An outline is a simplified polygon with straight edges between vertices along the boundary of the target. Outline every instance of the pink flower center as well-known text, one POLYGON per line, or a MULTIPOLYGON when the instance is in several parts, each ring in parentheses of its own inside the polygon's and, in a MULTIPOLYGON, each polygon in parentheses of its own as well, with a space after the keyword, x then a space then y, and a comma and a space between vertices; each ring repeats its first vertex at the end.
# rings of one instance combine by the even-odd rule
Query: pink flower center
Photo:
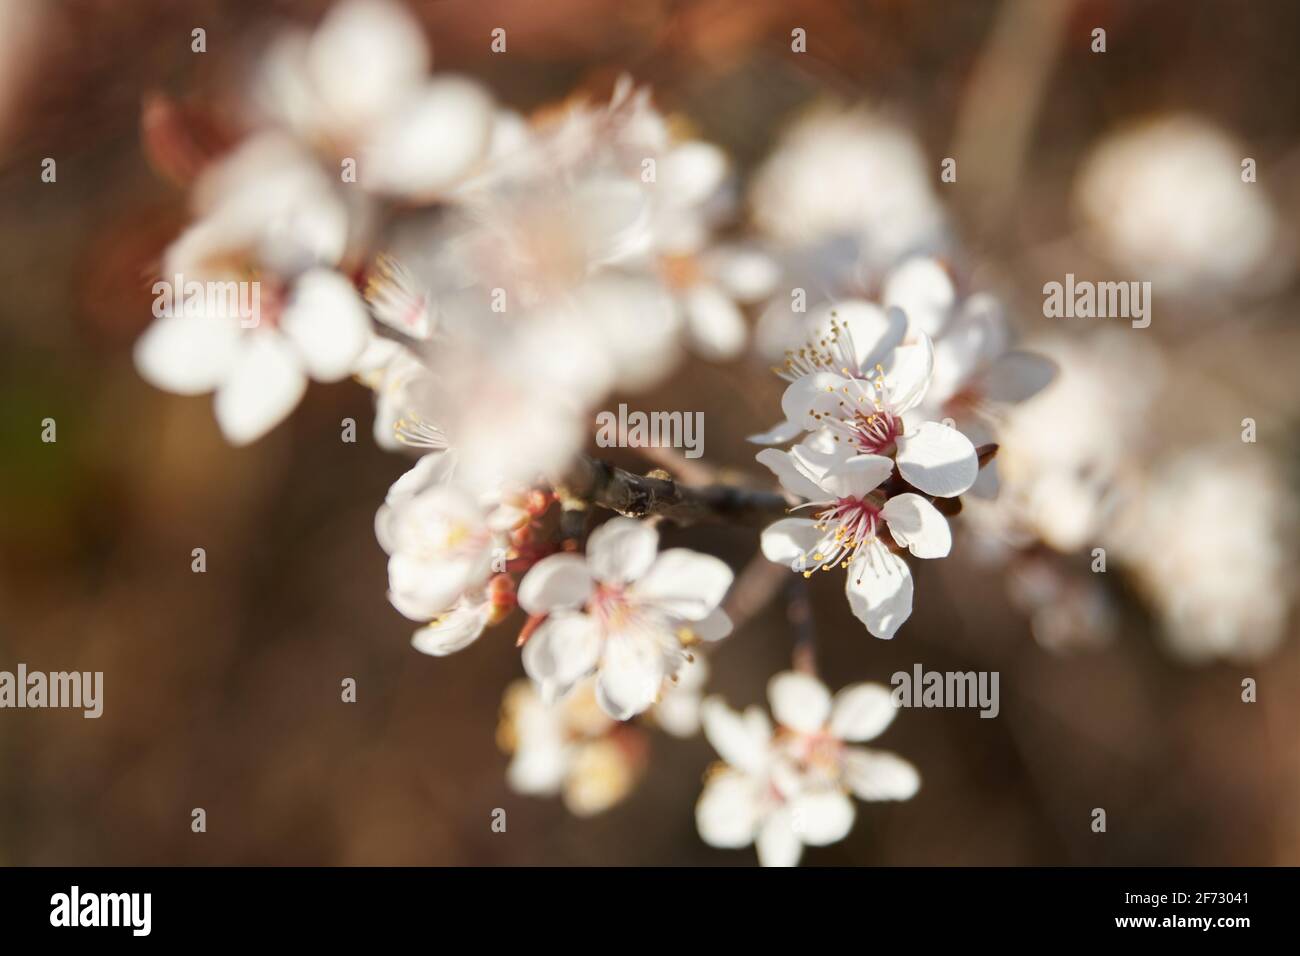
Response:
POLYGON ((810 556, 817 567, 804 571, 805 578, 811 576, 812 570, 829 570, 837 566, 847 567, 860 547, 875 538, 877 527, 880 520, 881 509, 872 499, 847 497, 838 499, 833 505, 815 513, 816 529, 832 533, 818 544, 818 548, 810 556))

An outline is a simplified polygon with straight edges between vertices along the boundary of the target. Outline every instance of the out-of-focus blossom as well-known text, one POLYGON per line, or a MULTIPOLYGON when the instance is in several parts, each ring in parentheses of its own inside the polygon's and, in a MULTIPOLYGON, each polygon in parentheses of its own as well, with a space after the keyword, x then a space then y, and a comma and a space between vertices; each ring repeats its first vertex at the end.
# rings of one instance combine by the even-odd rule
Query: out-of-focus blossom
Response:
POLYGON ((215 391, 216 419, 228 441, 240 445, 256 440, 285 418, 299 402, 309 377, 330 383, 349 375, 370 338, 368 311, 349 280, 331 268, 343 258, 348 242, 348 214, 327 179, 292 141, 273 134, 251 140, 205 173, 196 185, 195 202, 200 217, 166 250, 161 283, 174 286, 172 308, 163 310, 137 343, 134 360, 142 376, 155 386, 184 395, 215 391))
POLYGON ((565 700, 546 703, 532 684, 523 680, 512 683, 504 694, 498 740, 503 750, 512 755, 506 779, 516 792, 534 796, 552 796, 561 793, 566 808, 577 817, 588 817, 603 812, 624 799, 632 790, 645 768, 645 743, 639 730, 616 722, 597 706, 594 680, 589 679, 579 684, 565 700))
POLYGON ((1085 161, 1075 186, 1075 205, 1097 247, 1128 273, 1154 283, 1157 289, 1189 293, 1215 289, 1230 292, 1265 292, 1284 282, 1294 269, 1293 246, 1278 220, 1264 184, 1243 181, 1243 160, 1250 152, 1218 127, 1195 115, 1171 115, 1105 138, 1085 161))
POLYGON ((1257 445, 1243 444, 1196 447, 1157 467, 1127 503, 1109 541, 1155 611, 1165 643, 1174 655, 1194 664, 1220 658, 1236 661, 1257 660, 1274 650, 1284 637, 1295 590, 1295 513, 1284 483, 1257 445))
POLYGON ((804 673, 788 672, 776 675, 768 685, 768 697, 777 725, 776 731, 758 706, 739 714, 714 697, 702 705, 705 735, 726 764, 711 773, 696 807, 697 828, 706 844, 721 848, 741 848, 754 843, 763 866, 792 866, 798 863, 804 846, 822 846, 841 841, 851 830, 857 812, 848 794, 865 801, 908 800, 919 790, 920 776, 912 764, 889 752, 850 745, 872 740, 886 729, 897 713, 888 689, 878 684, 850 684, 833 697, 821 682, 804 673))
POLYGON ((564 554, 547 557, 531 568, 519 585, 518 604, 531 614, 547 617, 529 638, 522 653, 525 669, 548 701, 563 696, 578 681, 595 671, 599 704, 612 717, 623 721, 649 708, 659 694, 664 680, 676 673, 687 659, 686 647, 695 640, 717 640, 731 629, 719 605, 734 577, 730 569, 718 559, 681 548, 658 552, 658 534, 651 525, 626 518, 613 518, 590 535, 585 556, 564 554))
POLYGON ((479 84, 459 76, 428 78, 430 56, 417 21, 402 5, 385 0, 348 0, 333 7, 314 32, 294 31, 280 37, 271 47, 254 84, 254 98, 267 116, 323 150, 337 163, 349 158, 357 165, 357 179, 368 191, 427 202, 445 195, 475 171, 489 154, 496 116, 490 96, 479 84))
POLYGON ((861 264, 868 272, 886 268, 908 254, 933 250, 942 244, 946 229, 944 215, 933 188, 937 175, 914 137, 908 131, 863 109, 819 108, 799 120, 784 135, 756 175, 748 195, 755 221, 766 234, 783 243, 800 245, 843 236, 858 244, 861 264))
POLYGON ((1095 542, 1103 524, 1135 475, 1137 450, 1141 449, 1147 410, 1159 386, 1162 371, 1158 354, 1131 332, 1114 330, 1083 338, 1054 336, 1033 340, 1028 346, 1054 362, 1060 371, 1053 383, 1028 401, 1006 408, 998 431, 1000 488, 996 502, 971 501, 968 516, 982 529, 1020 546, 1039 541, 1068 554, 1095 542))

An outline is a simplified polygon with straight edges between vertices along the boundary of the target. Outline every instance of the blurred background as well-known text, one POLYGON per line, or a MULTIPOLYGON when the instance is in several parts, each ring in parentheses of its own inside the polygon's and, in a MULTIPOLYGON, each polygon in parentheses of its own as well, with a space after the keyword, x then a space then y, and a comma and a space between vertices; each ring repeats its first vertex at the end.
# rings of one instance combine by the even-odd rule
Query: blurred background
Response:
MULTIPOLYGON (((1129 491, 1123 522, 1133 535, 1103 576, 1089 572, 1090 552, 1046 533, 1008 544, 963 524, 951 559, 917 568, 917 611, 895 641, 875 641, 850 615, 834 575, 810 581, 820 674, 832 688, 905 670, 999 670, 1002 714, 993 721, 964 710, 905 710, 879 742, 921 769, 923 790, 908 804, 862 806, 848 841, 806 853, 806 864, 1300 864, 1300 650, 1292 605, 1299 337, 1293 239, 1300 222, 1300 7, 1286 2, 787 0, 468 2, 410 2, 433 44, 435 69, 471 73, 524 114, 629 71, 673 119, 728 151, 744 184, 808 108, 828 103, 865 110, 914 135, 960 251, 965 287, 997 291, 1024 342, 1042 344, 1083 387, 1018 429, 1068 436, 1086 430, 1129 491), (1070 272, 1094 278, 1161 278, 1150 329, 1043 318, 1041 286, 1070 272), (1214 206, 1160 190, 1171 181, 1204 196, 1182 151, 1255 158, 1259 180, 1214 206), (1230 577, 1234 617, 1222 621, 1190 599, 1230 577), (1148 510, 1190 475, 1224 480, 1148 510), (507 27, 509 54, 490 54, 490 31, 507 27), (942 158, 958 158, 958 181, 939 184, 942 158), (791 29, 807 30, 807 53, 791 55, 791 29), (1258 443, 1239 441, 1244 417, 1258 421, 1258 443), (1258 703, 1240 702, 1245 677, 1257 681, 1258 703), (1107 833, 1089 829, 1095 807, 1107 809, 1107 833), (1106 29, 1106 53, 1091 51, 1096 27, 1106 29)), ((407 463, 366 441, 339 442, 339 419, 371 420, 372 395, 355 382, 311 387, 297 414, 258 443, 237 450, 221 440, 208 400, 162 394, 138 378, 130 348, 148 322, 159 254, 187 221, 185 191, 162 176, 141 135, 143 106, 158 94, 218 118, 249 57, 279 25, 317 21, 326 3, 0 0, 0 662, 0 669, 104 671, 105 715, 88 721, 75 711, 0 711, 0 864, 753 864, 753 852, 710 850, 696 835, 692 809, 713 750, 650 730, 648 772, 624 802, 589 820, 508 790, 496 737, 502 688, 522 674, 509 625, 441 661, 412 651, 409 625, 386 602, 385 557, 373 538, 374 510, 407 463), (357 703, 340 703, 340 680, 357 680, 357 703), (207 573, 191 573, 192 548, 206 548, 207 573), (194 807, 207 810, 207 834, 190 832, 194 807), (57 159, 57 182, 41 182, 43 158, 57 159), (193 28, 206 29, 207 53, 191 52, 193 28), (57 443, 40 441, 44 418, 57 421, 57 443), (493 809, 507 810, 507 833, 492 832, 493 809)), ((774 422, 781 386, 758 353, 717 367, 692 360, 636 407, 705 410, 708 465, 763 481, 745 436, 774 422)), ((763 701, 766 678, 789 664, 792 628, 779 590, 713 656, 711 687, 737 706, 763 701)), ((689 528, 665 535, 745 568, 757 547, 751 529, 689 528)), ((642 472, 652 465, 625 451, 615 461, 642 472)))

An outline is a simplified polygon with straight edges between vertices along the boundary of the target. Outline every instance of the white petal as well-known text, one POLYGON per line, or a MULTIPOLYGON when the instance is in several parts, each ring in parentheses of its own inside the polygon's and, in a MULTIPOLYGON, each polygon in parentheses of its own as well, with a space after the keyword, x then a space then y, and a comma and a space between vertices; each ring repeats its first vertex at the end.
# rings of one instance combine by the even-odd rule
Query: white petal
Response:
POLYGON ((800 672, 788 671, 774 676, 769 682, 767 691, 774 718, 779 724, 804 733, 814 733, 821 730, 825 725, 831 711, 831 695, 825 686, 816 678, 800 672))
POLYGON ((814 479, 799 467, 800 461, 787 452, 779 449, 768 448, 756 454, 756 460, 771 470, 776 476, 785 490, 798 497, 814 501, 826 500, 826 495, 814 479))
POLYGON ((830 722, 830 731, 838 739, 848 741, 863 741, 872 739, 882 733, 895 717, 897 710, 890 690, 882 685, 871 683, 860 683, 845 687, 836 694, 833 701, 830 722))
POLYGON ((669 202, 680 205, 698 205, 708 199, 721 187, 727 172, 727 155, 715 145, 702 141, 693 140, 682 143, 672 148, 660 162, 659 186, 666 190, 669 202))
POLYGON ((591 593, 593 582, 586 562, 580 556, 569 554, 550 555, 531 567, 519 584, 517 595, 519 605, 530 614, 546 613, 559 608, 576 608, 585 603, 591 593))
POLYGON ((454 187, 473 170, 488 153, 494 121, 492 100, 478 84, 460 77, 442 77, 428 83, 399 107, 365 147, 360 164, 362 179, 367 188, 421 200, 432 199, 454 187))
POLYGON ((724 770, 710 778, 695 808, 696 825, 701 838, 707 845, 727 849, 746 847, 753 842, 758 819, 759 787, 755 780, 744 774, 724 770))
POLYGON ((768 431, 749 436, 746 440, 753 443, 767 445, 783 444, 794 439, 804 430, 802 426, 796 422, 784 421, 772 427, 768 431))
POLYGON ((849 834, 855 818, 855 810, 851 801, 840 790, 801 794, 790 803, 791 826, 802 844, 814 846, 823 846, 838 842, 849 834))
POLYGON ((889 458, 879 455, 865 454, 846 459, 829 469, 822 478, 820 484, 822 488, 836 498, 861 498, 876 488, 889 477, 893 470, 893 461, 889 458))
POLYGON ((295 351, 284 336, 272 331, 258 331, 244 335, 230 375, 216 392, 215 409, 217 421, 224 435, 232 444, 243 445, 258 439, 285 418, 299 402, 306 388, 307 381, 295 351))
POLYGON ((327 269, 316 269, 306 273, 295 282, 292 300, 282 316, 281 328, 297 347, 309 374, 318 381, 327 382, 337 381, 349 375, 368 344, 370 336, 370 323, 363 302, 350 282, 337 272, 327 269))
POLYGON ((514 791, 527 795, 548 796, 558 793, 568 770, 571 750, 558 740, 548 746, 520 746, 507 769, 507 782, 514 791))
POLYGON ((636 599, 659 607, 671 614, 689 621, 699 621, 709 616, 720 604, 734 577, 732 570, 718 558, 681 548, 663 551, 646 574, 631 587, 636 599))
POLYGON ((917 406, 923 399, 931 383, 934 372, 934 346, 929 337, 923 334, 916 343, 900 346, 891 355, 889 368, 885 375, 885 388, 891 408, 897 414, 905 412, 917 406))
POLYGON ((156 319, 135 344, 134 357, 136 368, 145 380, 156 387, 176 394, 193 395, 213 390, 225 379, 233 365, 240 346, 240 327, 236 321, 224 315, 171 315, 156 319))
POLYGON ((486 600, 476 604, 463 603, 415 632, 412 637, 412 644, 417 651, 432 656, 445 656, 465 648, 480 636, 492 611, 491 603, 486 600))
POLYGON ((742 313, 733 300, 714 285, 701 284, 693 286, 685 292, 684 302, 687 324, 686 328, 695 352, 703 358, 714 361, 728 360, 740 354, 746 344, 747 328, 742 313))
POLYGON ((886 304, 899 307, 905 312, 913 328, 936 337, 942 330, 955 301, 955 292, 949 275, 938 262, 927 257, 917 257, 909 260, 892 271, 885 284, 883 298, 886 304))
POLYGON ((589 615, 562 611, 552 615, 535 631, 524 646, 522 660, 526 673, 541 686, 554 688, 562 694, 574 683, 592 671, 599 659, 601 648, 601 638, 599 626, 589 615))
POLYGON ((852 612, 866 625, 869 632, 878 638, 890 639, 911 614, 913 585, 909 569, 903 560, 878 544, 858 557, 846 571, 846 592, 852 612))
POLYGON ((819 413, 835 412, 844 396, 844 389, 849 387, 856 388, 847 377, 831 372, 817 372, 800 377, 792 382, 783 393, 781 401, 782 410, 788 421, 798 423, 810 431, 820 427, 818 420, 813 417, 814 412, 819 413))
POLYGON ((616 633, 607 638, 600 664, 597 691, 598 702, 604 711, 616 720, 626 720, 647 709, 654 701, 659 692, 664 676, 664 656, 656 641, 641 634, 616 633))
POLYGON ((710 642, 716 641, 726 637, 733 631, 733 623, 725 611, 718 608, 701 620, 692 623, 690 629, 696 637, 703 641, 710 642))
POLYGON ((614 584, 626 584, 643 576, 653 563, 657 553, 659 536, 656 530, 648 523, 624 517, 615 517, 593 531, 589 537, 586 550, 588 566, 592 575, 599 581, 614 584))
POLYGON ((480 583, 480 569, 475 561, 455 560, 426 561, 398 549, 388 560, 389 602, 405 616, 412 620, 428 621, 450 609, 467 589, 480 583))
POLYGON ((419 23, 401 4, 376 0, 351 0, 333 7, 312 37, 307 67, 323 102, 321 106, 334 118, 349 123, 364 122, 392 107, 399 96, 427 72, 429 59, 419 23))
POLYGON ((976 479, 979 469, 977 453, 970 440, 957 429, 935 422, 924 422, 914 432, 900 437, 897 442, 897 461, 902 477, 922 492, 941 497, 955 497, 969 489, 976 479))
POLYGON ((802 844, 794 829, 791 812, 786 808, 770 815, 762 824, 755 842, 760 865, 766 867, 792 867, 798 864, 802 851, 802 844))
POLYGON ((715 279, 734 300, 744 303, 755 303, 772 295, 781 277, 781 268, 771 256, 757 249, 740 247, 720 247, 706 257, 706 266, 715 279))
POLYGON ((911 554, 921 558, 942 558, 950 553, 952 542, 951 530, 946 519, 927 499, 912 493, 904 493, 890 498, 882 510, 882 515, 893 538, 900 546, 908 548, 911 554))
POLYGON ((911 798, 920 788, 920 776, 915 767, 907 761, 890 752, 870 750, 865 748, 846 748, 844 755, 844 767, 845 781, 856 796, 864 801, 903 800, 911 798))
POLYGON ((825 535, 824 531, 817 529, 814 520, 795 518, 782 519, 767 527, 762 533, 760 538, 762 551, 765 557, 772 562, 788 565, 802 571, 806 555, 815 548, 825 535), (795 562, 801 562, 797 568, 795 562))
POLYGON ((985 395, 989 400, 1011 403, 1019 403, 1027 400, 1048 386, 1058 374, 1058 366, 1051 359, 1036 353, 1021 351, 1013 351, 1005 354, 995 361, 985 377, 985 395))
POLYGON ((767 765, 772 737, 770 725, 759 708, 751 708, 743 715, 731 709, 718 697, 709 697, 702 702, 700 716, 706 738, 724 761, 734 767, 755 774, 761 773, 767 765))

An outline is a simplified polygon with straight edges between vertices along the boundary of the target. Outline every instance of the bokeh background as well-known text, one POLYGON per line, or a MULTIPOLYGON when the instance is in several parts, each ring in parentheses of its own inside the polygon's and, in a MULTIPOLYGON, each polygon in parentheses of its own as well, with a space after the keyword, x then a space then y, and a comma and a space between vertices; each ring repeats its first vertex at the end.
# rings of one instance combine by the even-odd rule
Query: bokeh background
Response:
MULTIPOLYGON (((0 25, 0 668, 104 671, 106 712, 98 721, 67 711, 0 711, 0 864, 752 864, 752 851, 713 851, 698 840, 691 811, 712 753, 706 742, 652 735, 650 772, 627 801, 593 820, 508 791, 495 735, 502 687, 522 673, 508 626, 449 659, 424 658, 409 647, 410 625, 386 603, 385 559, 373 537, 373 512, 405 463, 367 441, 339 442, 339 419, 371 420, 371 394, 355 383, 313 387, 293 419, 247 449, 221 440, 207 400, 164 395, 139 380, 129 349, 150 318, 150 287, 160 252, 186 221, 185 193, 153 170, 141 144, 141 108, 152 93, 213 104, 277 21, 312 22, 325 3, 2 0, 0 25), (208 53, 191 53, 190 30, 206 28, 208 53), (358 681, 357 703, 340 703, 342 678, 358 681), (42 158, 57 159, 57 183, 40 182, 42 158), (190 832, 193 807, 207 810, 207 834, 190 832), (190 572, 193 547, 207 549, 207 573, 190 572), (45 417, 57 420, 57 444, 39 440, 45 417), (491 831, 493 809, 508 811, 507 833, 491 831)), ((1071 213, 1071 183, 1090 147, 1110 131, 1144 115, 1193 110, 1247 143, 1280 221, 1300 226, 1300 7, 1288 2, 959 2, 784 0, 474 2, 411 2, 429 32, 437 65, 484 79, 503 101, 527 112, 627 71, 653 87, 658 105, 731 153, 742 175, 763 158, 793 115, 826 96, 883 109, 916 132, 929 158, 960 156, 961 177, 939 193, 976 274, 996 275, 1022 333, 1043 332, 1041 284, 1087 262, 1071 213), (489 54, 492 27, 509 29, 509 54, 489 54), (808 54, 788 52, 794 26, 808 30, 808 54), (1108 30, 1108 52, 1089 51, 1094 26, 1108 30)), ((831 575, 811 581, 819 670, 831 687, 912 668, 1001 671, 1001 716, 950 710, 904 711, 879 743, 917 764, 924 787, 908 804, 864 806, 849 840, 805 855, 808 864, 1300 864, 1300 649, 1292 613, 1281 647, 1259 660, 1189 666, 1163 651, 1150 610, 1117 574, 1104 585, 1116 621, 1107 641, 1048 650, 1008 594, 1005 568, 980 562, 961 535, 953 558, 917 569, 917 612, 894 642, 874 641, 852 617, 831 575), (1240 703, 1242 678, 1257 679, 1259 703, 1240 703), (1107 809, 1108 833, 1090 831, 1092 808, 1107 809)), ((1158 308, 1146 338, 1178 370, 1142 429, 1157 437, 1215 431, 1231 442, 1244 415, 1260 418, 1263 445, 1295 491, 1297 284, 1289 280, 1244 301, 1192 294, 1158 308), (1211 414, 1186 414, 1186 398, 1208 379, 1224 389, 1211 414)), ((708 464, 763 479, 742 437, 773 422, 780 386, 756 357, 717 367, 688 363, 639 407, 704 410, 708 464)), ((712 686, 737 706, 761 701, 767 676, 789 664, 792 631, 779 591, 714 656, 712 686)), ((752 530, 695 528, 668 535, 744 568, 757 546, 752 530)), ((1209 549, 1234 508, 1228 494, 1221 510, 1191 514, 1209 549)), ((626 451, 617 462, 643 471, 650 466, 626 451)))

